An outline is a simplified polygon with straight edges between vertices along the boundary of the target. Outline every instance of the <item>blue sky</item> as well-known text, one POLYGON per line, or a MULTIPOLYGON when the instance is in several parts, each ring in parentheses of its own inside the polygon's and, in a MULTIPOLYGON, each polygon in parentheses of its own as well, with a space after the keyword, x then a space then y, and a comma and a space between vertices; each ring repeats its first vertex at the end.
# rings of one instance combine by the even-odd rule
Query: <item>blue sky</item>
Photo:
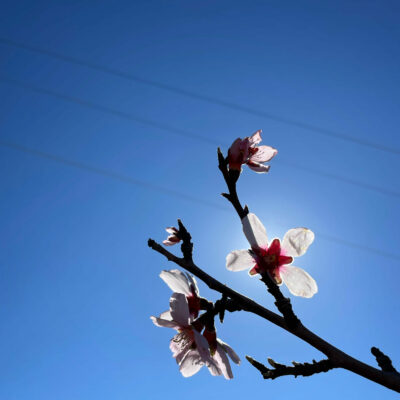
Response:
MULTIPOLYGON (((291 227, 308 226, 317 236, 308 253, 296 262, 317 280, 320 292, 311 300, 293 298, 294 307, 306 326, 353 356, 373 364, 370 346, 379 346, 400 367, 398 295, 400 253, 397 223, 400 216, 398 175, 400 146, 399 129, 399 4, 393 1, 201 1, 126 1, 3 1, 0 17, 0 178, 1 182, 0 235, 0 398, 10 400, 63 399, 166 399, 268 396, 272 398, 335 398, 394 399, 396 394, 343 370, 308 378, 285 378, 265 382, 246 361, 234 369, 234 381, 211 377, 206 370, 187 380, 181 376, 167 346, 173 331, 154 327, 149 318, 167 309, 170 291, 158 277, 160 270, 173 267, 146 247, 147 238, 165 239, 164 229, 181 217, 195 238, 195 262, 218 279, 273 309, 273 304, 259 280, 225 270, 225 255, 232 250, 247 247, 237 217, 219 195, 225 188, 216 168, 216 145, 226 149, 233 140, 263 128, 264 142, 280 150, 268 175, 258 175, 245 168, 239 184, 240 198, 264 221, 270 236, 280 237, 291 227), (131 74, 142 82, 88 67, 88 63, 131 74), (16 43, 80 60, 78 64, 22 47, 16 43), (247 107, 250 112, 215 104, 215 99, 247 107), (210 98, 212 102, 179 93, 180 89, 210 98), (168 90, 143 82, 154 81, 172 88, 168 90), (317 130, 301 128, 297 122, 317 126, 317 130)), ((262 361, 269 356, 282 363, 322 358, 315 349, 255 316, 239 313, 229 316, 217 332, 243 357, 248 354, 262 361)), ((219 297, 200 283, 200 293, 214 301, 219 297)))

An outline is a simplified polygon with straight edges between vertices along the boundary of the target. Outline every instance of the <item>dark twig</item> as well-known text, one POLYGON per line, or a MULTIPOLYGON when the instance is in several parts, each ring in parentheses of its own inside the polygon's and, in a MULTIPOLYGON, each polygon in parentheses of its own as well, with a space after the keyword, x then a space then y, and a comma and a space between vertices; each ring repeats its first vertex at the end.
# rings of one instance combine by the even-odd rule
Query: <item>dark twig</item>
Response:
POLYGON ((265 283, 268 289, 268 292, 276 299, 275 304, 277 308, 281 313, 284 317, 290 329, 294 329, 300 322, 300 321, 294 312, 289 298, 286 298, 282 293, 280 289, 271 278, 268 273, 264 273, 266 274, 261 274, 261 281, 265 283))
POLYGON ((290 375, 295 377, 300 376, 310 376, 317 373, 327 372, 332 369, 337 367, 328 358, 317 362, 314 359, 312 363, 298 363, 294 361, 292 362, 293 366, 288 366, 281 364, 277 363, 269 357, 268 360, 269 364, 274 368, 272 370, 261 363, 253 359, 252 357, 246 356, 246 358, 254 367, 260 371, 264 379, 274 379, 279 377, 284 376, 290 375))
MULTIPOLYGON (((250 212, 247 206, 243 208, 238 197, 236 186, 237 181, 240 175, 240 171, 230 171, 228 168, 228 162, 221 152, 220 148, 218 148, 218 166, 223 176, 229 191, 230 192, 221 194, 232 204, 241 220, 250 212)), ((267 273, 262 275, 261 281, 265 283, 268 289, 268 291, 275 299, 275 305, 284 317, 290 329, 294 329, 300 322, 300 321, 294 312, 289 298, 284 297, 280 289, 267 273)), ((259 260, 262 266, 263 261, 259 260)))
POLYGON ((371 347, 371 352, 375 357, 377 362, 382 371, 390 372, 398 374, 400 373, 393 367, 391 359, 386 355, 379 349, 375 347, 371 347))
POLYGON ((188 232, 183 224, 179 218, 178 221, 178 226, 179 228, 178 233, 179 237, 182 241, 181 250, 185 260, 192 260, 193 247, 193 243, 191 241, 191 236, 189 232, 188 232))
POLYGON ((300 323, 293 329, 289 328, 284 318, 269 310, 247 297, 235 291, 229 287, 223 284, 199 268, 193 261, 178 257, 150 238, 148 244, 150 248, 163 255, 170 261, 175 263, 194 275, 205 283, 209 288, 218 292, 228 297, 233 300, 245 311, 256 314, 281 328, 286 330, 309 344, 323 353, 330 359, 334 366, 344 368, 390 389, 400 393, 400 377, 396 374, 376 369, 348 355, 324 340, 309 330, 300 323))
POLYGON ((227 159, 223 155, 219 147, 218 149, 218 167, 220 170, 228 187, 229 193, 222 193, 222 196, 226 198, 234 207, 240 219, 242 219, 247 215, 249 211, 247 206, 243 207, 240 202, 237 193, 236 186, 236 182, 238 178, 240 173, 239 171, 235 171, 235 174, 229 173, 227 159))

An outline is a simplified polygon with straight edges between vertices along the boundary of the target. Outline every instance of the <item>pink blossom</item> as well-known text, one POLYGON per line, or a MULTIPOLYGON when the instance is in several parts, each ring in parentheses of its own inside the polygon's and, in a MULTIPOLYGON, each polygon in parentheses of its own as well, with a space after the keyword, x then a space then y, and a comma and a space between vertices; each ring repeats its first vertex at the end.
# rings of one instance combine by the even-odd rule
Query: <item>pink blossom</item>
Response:
POLYGON ((245 235, 251 246, 251 250, 237 250, 230 253, 226 259, 226 267, 232 271, 237 271, 249 269, 249 275, 268 273, 278 285, 285 283, 291 293, 297 296, 311 298, 318 290, 317 285, 315 281, 307 272, 300 268, 290 265, 293 261, 293 258, 303 255, 314 240, 314 233, 310 230, 306 228, 298 228, 290 229, 284 236, 282 243, 279 239, 275 239, 268 243, 266 229, 255 214, 249 213, 246 217, 242 219, 243 230, 245 235))
POLYGON ((179 236, 179 232, 177 228, 173 227, 170 227, 166 228, 166 230, 169 235, 166 240, 163 241, 163 244, 167 246, 171 246, 176 244, 180 242, 181 240, 179 236))
POLYGON ((257 146, 261 141, 261 129, 250 136, 243 139, 239 138, 235 140, 228 151, 228 155, 229 169, 241 171, 241 165, 246 164, 253 170, 259 173, 265 173, 269 171, 270 167, 271 166, 262 164, 269 161, 277 154, 277 150, 269 146, 257 146))
POLYGON ((170 341, 170 348, 183 376, 188 377, 198 372, 203 365, 207 365, 213 371, 215 375, 219 375, 220 371, 211 357, 207 340, 201 335, 199 331, 192 326, 193 318, 190 314, 187 301, 185 295, 178 293, 174 293, 171 298, 170 303, 170 310, 163 313, 158 317, 151 316, 150 318, 156 326, 162 327, 166 327, 174 329, 178 332, 170 341))
POLYGON ((199 290, 195 278, 188 273, 184 273, 176 269, 170 271, 165 270, 160 273, 160 276, 173 292, 180 293, 184 294, 188 302, 189 311, 191 315, 196 319, 198 315, 200 310, 200 303, 199 290))
POLYGON ((180 293, 173 293, 170 302, 170 310, 161 314, 158 318, 153 316, 151 318, 154 324, 161 327, 168 327, 174 329, 178 332, 170 342, 170 348, 183 376, 188 377, 193 375, 199 371, 204 364, 213 376, 222 375, 227 379, 232 379, 233 376, 227 354, 235 363, 240 364, 240 359, 231 347, 216 337, 216 331, 210 333, 199 320, 194 320, 194 314, 190 310, 190 305, 188 297, 195 292, 198 297, 198 289, 195 280, 189 274, 185 275, 176 269, 171 271, 163 271, 160 276, 170 286, 180 291, 180 293), (200 333, 204 330, 203 334, 200 333))

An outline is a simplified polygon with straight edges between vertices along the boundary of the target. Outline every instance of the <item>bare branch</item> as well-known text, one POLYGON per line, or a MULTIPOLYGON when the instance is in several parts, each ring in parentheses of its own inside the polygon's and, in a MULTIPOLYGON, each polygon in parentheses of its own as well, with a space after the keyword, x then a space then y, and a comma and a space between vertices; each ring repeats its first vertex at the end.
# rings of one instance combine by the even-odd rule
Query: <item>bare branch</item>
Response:
MULTIPOLYGON (((219 147, 218 150, 218 166, 223 176, 229 191, 230 192, 221 194, 232 204, 241 220, 250 212, 247 206, 243 208, 238 197, 236 186, 236 184, 240 175, 240 171, 228 169, 228 164, 227 160, 223 155, 219 147)), ((268 272, 262 275, 261 281, 264 282, 268 289, 268 291, 275 299, 275 305, 284 317, 290 329, 294 329, 300 322, 299 318, 295 315, 289 298, 284 297, 280 289, 269 275, 268 272)), ((264 263, 260 260, 261 265, 264 263)))
POLYGON ((260 371, 264 379, 274 379, 282 376, 286 376, 291 375, 295 377, 300 376, 310 376, 314 374, 323 372, 327 372, 332 369, 337 367, 333 365, 332 360, 326 359, 316 362, 314 359, 312 363, 298 363, 294 361, 292 362, 293 366, 288 366, 281 364, 277 363, 269 357, 268 362, 274 368, 271 369, 247 355, 246 358, 254 367, 260 371))
POLYGON ((375 347, 371 347, 371 352, 375 357, 377 362, 380 368, 384 371, 395 373, 400 375, 398 371, 393 367, 391 359, 386 355, 379 349, 375 347))
POLYGON ((298 337, 326 355, 334 367, 338 367, 346 369, 363 377, 395 391, 400 393, 400 377, 397 373, 382 371, 372 367, 348 355, 321 338, 309 330, 301 323, 291 330, 284 318, 269 310, 247 297, 235 291, 229 287, 223 284, 199 268, 193 261, 178 257, 174 255, 152 239, 148 239, 148 243, 149 247, 166 257, 166 259, 175 263, 194 275, 205 283, 210 288, 230 298, 245 311, 253 313, 263 318, 298 337))

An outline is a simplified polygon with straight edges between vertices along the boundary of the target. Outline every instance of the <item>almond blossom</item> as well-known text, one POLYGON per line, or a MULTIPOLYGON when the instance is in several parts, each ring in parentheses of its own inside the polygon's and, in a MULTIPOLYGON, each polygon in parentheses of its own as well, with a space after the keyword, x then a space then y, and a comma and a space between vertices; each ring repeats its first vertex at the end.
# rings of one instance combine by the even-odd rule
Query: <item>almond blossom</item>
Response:
POLYGON ((187 300, 184 294, 179 293, 175 293, 171 296, 170 303, 170 310, 163 313, 158 317, 151 316, 150 318, 156 326, 162 327, 166 327, 174 329, 178 332, 170 341, 170 348, 182 374, 185 377, 190 377, 199 371, 203 365, 207 365, 212 375, 220 375, 221 371, 212 358, 209 351, 209 345, 207 339, 196 329, 192 326, 193 318, 190 314, 187 300))
POLYGON ((177 291, 171 296, 170 306, 170 310, 161 314, 159 318, 151 317, 154 324, 158 326, 169 327, 177 330, 178 334, 174 336, 170 343, 170 348, 183 376, 187 377, 191 376, 199 371, 203 365, 206 365, 212 375, 222 375, 227 379, 232 379, 233 375, 227 354, 234 363, 240 364, 240 359, 234 351, 228 344, 217 338, 215 330, 211 331, 205 327, 203 323, 198 320, 194 320, 198 315, 200 308, 200 301, 198 288, 195 279, 190 274, 185 274, 178 270, 172 270, 170 271, 162 271, 160 276, 172 290, 177 291))
POLYGON ((190 314, 196 319, 198 315, 200 310, 200 303, 199 290, 195 278, 189 274, 184 273, 177 269, 169 270, 170 271, 165 270, 160 273, 161 278, 170 288, 173 292, 180 293, 185 295, 187 300, 190 314))
POLYGON ((271 278, 279 285, 285 283, 289 290, 294 295, 309 298, 313 296, 318 290, 316 282, 307 272, 300 268, 290 265, 293 261, 294 257, 298 257, 303 255, 314 240, 314 233, 310 230, 306 228, 298 228, 290 229, 284 236, 282 242, 278 239, 273 239, 269 244, 267 236, 266 229, 255 214, 250 213, 242 219, 243 231, 252 248, 245 250, 236 250, 227 255, 226 262, 226 267, 232 271, 238 271, 249 269, 249 275, 268 273, 271 278))
POLYGON ((178 234, 179 232, 177 228, 173 227, 170 227, 166 228, 166 230, 169 235, 166 240, 163 241, 163 244, 167 246, 171 246, 176 244, 180 242, 181 240, 178 234))
POLYGON ((229 169, 241 171, 241 164, 247 164, 249 168, 259 173, 265 173, 269 171, 270 167, 271 166, 262 164, 269 161, 277 154, 277 150, 269 146, 264 145, 262 146, 257 146, 261 141, 261 130, 257 130, 252 136, 243 139, 239 138, 234 141, 228 151, 228 155, 229 169))

